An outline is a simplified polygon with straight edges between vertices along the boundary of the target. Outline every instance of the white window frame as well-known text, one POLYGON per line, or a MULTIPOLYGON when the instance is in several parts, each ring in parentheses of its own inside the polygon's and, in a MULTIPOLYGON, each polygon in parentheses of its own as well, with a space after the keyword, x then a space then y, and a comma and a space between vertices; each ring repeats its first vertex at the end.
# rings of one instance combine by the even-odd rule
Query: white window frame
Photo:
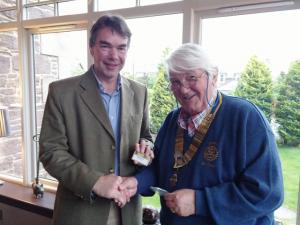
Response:
MULTIPOLYGON (((201 43, 201 19, 219 17, 238 15, 285 10, 300 9, 300 1, 293 0, 293 4, 288 4, 284 6, 272 6, 271 4, 267 7, 260 5, 261 0, 186 0, 174 2, 164 3, 157 5, 151 5, 120 9, 103 12, 94 11, 95 0, 87 0, 88 8, 88 12, 83 14, 62 16, 56 16, 44 18, 28 20, 23 20, 23 4, 22 0, 17 0, 17 21, 4 23, 0 23, 0 31, 16 30, 18 34, 19 58, 19 71, 21 83, 23 111, 22 118, 22 125, 23 129, 22 138, 23 168, 23 178, 22 180, 9 177, 1 174, 0 178, 30 186, 35 177, 36 173, 36 148, 32 137, 36 134, 34 122, 35 114, 34 106, 33 79, 33 70, 31 36, 36 33, 43 32, 66 31, 81 29, 86 29, 89 31, 93 23, 103 14, 108 13, 121 15, 126 19, 156 16, 183 13, 183 26, 182 37, 183 43, 190 42, 201 43), (239 6, 246 6, 244 5, 251 6, 241 10, 237 10, 239 6)), ((55 188, 56 182, 46 181, 42 182, 55 188)), ((92 65, 92 58, 88 52, 88 65, 92 65)), ((278 2, 278 0, 264 0, 264 3, 278 2)), ((300 207, 300 203, 298 200, 298 212, 300 207)), ((299 211, 297 220, 299 222, 299 211)), ((6 10, 2 8, 0 11, 6 10)))

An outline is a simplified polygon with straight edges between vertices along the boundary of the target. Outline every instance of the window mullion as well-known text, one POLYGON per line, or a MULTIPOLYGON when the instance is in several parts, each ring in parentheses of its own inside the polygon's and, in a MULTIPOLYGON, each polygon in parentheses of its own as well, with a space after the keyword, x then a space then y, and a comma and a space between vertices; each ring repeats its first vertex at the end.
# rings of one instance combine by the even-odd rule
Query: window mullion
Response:
POLYGON ((20 27, 18 30, 18 40, 20 52, 20 72, 22 88, 22 96, 23 108, 22 112, 23 128, 23 139, 22 143, 23 163, 23 184, 27 185, 31 184, 36 170, 35 165, 36 153, 34 144, 32 140, 33 128, 33 115, 34 111, 32 101, 32 78, 30 74, 32 74, 32 60, 30 48, 31 48, 30 33, 23 28, 20 27))

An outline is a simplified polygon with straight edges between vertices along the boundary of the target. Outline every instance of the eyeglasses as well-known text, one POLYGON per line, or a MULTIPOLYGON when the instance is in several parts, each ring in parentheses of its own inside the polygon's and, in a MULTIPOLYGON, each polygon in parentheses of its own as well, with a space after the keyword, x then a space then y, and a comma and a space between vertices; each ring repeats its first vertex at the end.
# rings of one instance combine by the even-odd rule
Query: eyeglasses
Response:
POLYGON ((197 76, 197 73, 189 73, 183 76, 185 78, 181 80, 183 81, 177 80, 179 79, 170 78, 170 82, 169 87, 173 90, 177 91, 178 90, 182 87, 188 88, 195 87, 198 82, 198 80, 202 78, 203 76, 203 74, 207 74, 207 72, 203 71, 205 72, 201 72, 200 75, 197 76))

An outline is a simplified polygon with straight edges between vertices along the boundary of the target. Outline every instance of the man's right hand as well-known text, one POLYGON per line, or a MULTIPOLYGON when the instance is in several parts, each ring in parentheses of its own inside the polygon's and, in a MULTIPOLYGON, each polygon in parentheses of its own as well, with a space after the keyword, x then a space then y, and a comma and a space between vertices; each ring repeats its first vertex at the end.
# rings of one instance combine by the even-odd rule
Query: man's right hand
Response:
POLYGON ((120 192, 122 193, 124 198, 122 200, 124 201, 115 200, 119 207, 124 207, 127 202, 129 202, 131 197, 135 195, 137 191, 137 187, 138 183, 136 178, 134 177, 122 177, 123 180, 119 187, 120 192))
POLYGON ((122 182, 122 178, 113 174, 108 174, 110 175, 101 176, 97 181, 93 187, 93 192, 99 196, 102 197, 109 199, 117 199, 122 202, 126 200, 123 199, 125 198, 122 194, 119 189, 119 186, 122 182))
POLYGON ((137 180, 134 176, 130 177, 122 177, 123 180, 120 186, 119 185, 119 190, 122 192, 126 192, 127 196, 128 197, 130 198, 136 194, 137 190, 138 181, 137 180))

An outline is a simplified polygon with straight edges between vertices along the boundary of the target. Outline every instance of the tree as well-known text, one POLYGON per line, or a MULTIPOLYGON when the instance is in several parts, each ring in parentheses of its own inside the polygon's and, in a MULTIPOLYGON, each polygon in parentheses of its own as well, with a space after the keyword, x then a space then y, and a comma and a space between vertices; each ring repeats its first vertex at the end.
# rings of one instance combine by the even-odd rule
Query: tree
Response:
POLYGON ((280 136, 282 143, 283 144, 292 146, 296 146, 300 144, 300 60, 299 60, 292 63, 287 74, 281 74, 281 75, 278 81, 277 96, 277 100, 275 106, 275 111, 276 120, 279 125, 278 132, 280 136))
MULTIPOLYGON (((173 95, 170 91, 168 86, 169 84, 166 73, 166 69, 163 63, 158 64, 158 70, 157 77, 152 90, 150 106, 151 130, 153 133, 157 133, 160 127, 168 113, 175 108, 176 104, 176 103, 175 99, 173 95)), ((163 61, 170 50, 169 49, 165 49, 163 53, 163 61)))
POLYGON ((243 97, 247 99, 257 105, 265 114, 269 121, 270 121, 272 113, 273 95, 273 88, 271 72, 269 68, 255 56, 252 56, 249 61, 241 75, 240 79, 234 93, 237 96, 243 97))
POLYGON ((156 79, 156 75, 151 73, 144 73, 143 76, 139 76, 134 79, 134 80, 139 82, 145 85, 147 85, 145 86, 149 89, 152 89, 155 81, 156 79))

